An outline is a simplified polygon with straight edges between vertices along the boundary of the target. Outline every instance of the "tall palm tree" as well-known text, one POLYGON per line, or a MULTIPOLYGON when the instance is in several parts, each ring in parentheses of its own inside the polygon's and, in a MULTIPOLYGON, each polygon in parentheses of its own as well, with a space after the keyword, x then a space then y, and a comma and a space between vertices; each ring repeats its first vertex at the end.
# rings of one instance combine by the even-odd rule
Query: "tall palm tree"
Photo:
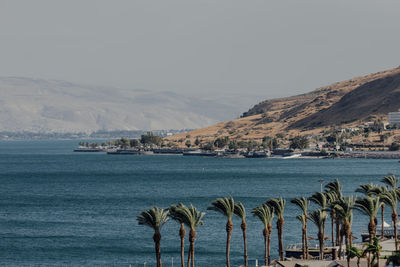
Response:
POLYGON ((177 205, 172 205, 169 209, 169 215, 173 220, 177 221, 180 225, 179 235, 180 237, 181 257, 181 267, 185 267, 184 260, 184 240, 186 233, 185 227, 184 226, 184 222, 181 214, 177 211, 184 205, 180 203, 177 205))
MULTIPOLYGON (((309 199, 316 204, 321 208, 321 210, 326 212, 328 203, 328 193, 321 192, 317 192, 313 194, 309 199)), ((325 229, 326 221, 327 217, 325 217, 322 223, 322 233, 325 237, 325 229)))
POLYGON ((300 208, 303 213, 300 215, 296 217, 302 224, 302 250, 303 258, 306 259, 308 258, 308 249, 307 228, 307 223, 308 209, 310 202, 307 198, 303 197, 299 197, 301 198, 295 198, 291 200, 291 203, 295 204, 296 206, 300 208))
POLYGON ((362 251, 360 251, 357 247, 353 246, 350 246, 346 251, 347 259, 347 263, 348 267, 350 267, 350 260, 353 258, 357 257, 357 267, 360 267, 360 260, 362 256, 362 251))
POLYGON ((363 253, 364 257, 366 255, 364 254, 370 253, 374 256, 373 257, 369 266, 374 266, 379 267, 379 262, 380 252, 382 248, 382 247, 379 243, 379 242, 378 238, 374 237, 372 243, 369 243, 365 249, 363 253), (374 264, 375 260, 377 260, 377 264, 376 265, 374 264))
POLYGON ((339 255, 341 254, 342 248, 341 250, 342 242, 342 236, 344 235, 345 239, 346 249, 351 245, 352 241, 352 237, 351 226, 353 215, 353 210, 355 203, 356 198, 353 196, 348 196, 350 197, 345 197, 340 199, 337 201, 335 206, 336 214, 342 224, 342 228, 339 243, 339 255))
POLYGON ((248 265, 247 245, 247 237, 246 232, 247 224, 245 218, 246 220, 246 210, 244 206, 241 202, 236 202, 235 205, 234 214, 240 218, 242 220, 241 227, 243 235, 244 251, 244 266, 247 267, 248 265))
POLYGON ((205 215, 205 212, 199 212, 192 204, 188 207, 182 204, 177 204, 179 205, 174 206, 173 211, 175 217, 179 218, 177 220, 182 222, 190 228, 189 235, 189 243, 190 241, 188 256, 188 262, 187 266, 189 267, 191 262, 191 266, 194 267, 195 256, 194 255, 195 240, 197 235, 196 228, 204 223, 202 220, 205 215))
MULTIPOLYGON (((387 190, 387 188, 386 187, 377 185, 373 185, 373 188, 371 189, 371 193, 376 196, 380 196, 381 194, 387 190)), ((384 218, 384 214, 385 204, 386 203, 382 202, 381 209, 381 237, 383 240, 384 236, 384 223, 385 225, 384 218)))
MULTIPOLYGON (((325 192, 327 193, 331 193, 336 195, 337 200, 339 200, 343 198, 342 190, 342 186, 339 180, 337 179, 333 180, 335 181, 330 182, 325 185, 325 192)), ((341 236, 340 238, 340 219, 335 213, 336 233, 336 247, 337 245, 338 247, 341 236)), ((331 208, 333 208, 332 205, 331 208)))
POLYGON ((325 238, 323 230, 324 224, 325 221, 327 217, 327 213, 323 210, 319 209, 314 211, 309 214, 308 219, 314 223, 317 226, 318 230, 318 235, 320 254, 320 259, 323 260, 324 258, 324 240, 325 238))
POLYGON ((338 198, 335 192, 326 192, 327 202, 327 211, 330 211, 331 223, 331 237, 332 247, 336 246, 335 245, 335 223, 337 224, 336 231, 340 231, 338 229, 339 224, 337 223, 336 214, 335 205, 338 200, 338 198))
POLYGON ((208 207, 207 210, 213 210, 218 212, 222 214, 227 217, 226 232, 227 232, 226 251, 226 267, 230 267, 230 258, 229 256, 230 252, 230 248, 231 236, 233 228, 232 217, 234 215, 235 205, 234 199, 231 197, 228 198, 226 197, 224 198, 219 198, 211 202, 212 206, 208 207))
POLYGON ((398 243, 397 238, 398 240, 397 229, 397 219, 398 215, 397 210, 397 203, 399 195, 399 194, 398 190, 392 190, 390 191, 386 191, 380 194, 380 196, 383 202, 387 205, 391 207, 392 211, 392 216, 391 214, 392 219, 393 227, 395 238, 395 247, 397 251, 398 249, 398 243))
POLYGON ((268 266, 271 264, 270 251, 270 247, 271 235, 272 227, 271 223, 273 219, 274 215, 274 214, 270 207, 264 203, 260 206, 253 209, 252 210, 253 215, 258 217, 262 222, 264 225, 263 234, 264 238, 265 252, 265 265, 268 266))
POLYGON ((306 228, 307 228, 307 216, 303 214, 301 214, 296 216, 296 219, 298 219, 302 225, 302 258, 304 259, 308 259, 308 254, 306 251, 306 242, 308 241, 306 228))
POLYGON ((368 225, 369 237, 371 243, 373 239, 376 235, 376 222, 375 224, 377 214, 379 211, 381 206, 381 202, 379 197, 364 196, 366 197, 359 199, 356 200, 355 204, 355 208, 359 210, 363 213, 368 216, 370 220, 368 225))
POLYGON ((140 214, 137 218, 139 225, 144 225, 149 227, 153 229, 154 231, 153 239, 155 244, 156 259, 157 263, 157 267, 162 267, 161 254, 160 242, 161 240, 161 235, 160 231, 162 227, 169 219, 168 220, 168 215, 169 211, 167 210, 161 209, 157 207, 152 207, 151 209, 143 211, 140 214))
POLYGON ((267 201, 266 204, 271 207, 273 211, 277 218, 277 228, 278 232, 279 248, 279 254, 280 260, 284 260, 283 237, 284 216, 284 212, 286 201, 281 197, 279 198, 272 198, 267 201))

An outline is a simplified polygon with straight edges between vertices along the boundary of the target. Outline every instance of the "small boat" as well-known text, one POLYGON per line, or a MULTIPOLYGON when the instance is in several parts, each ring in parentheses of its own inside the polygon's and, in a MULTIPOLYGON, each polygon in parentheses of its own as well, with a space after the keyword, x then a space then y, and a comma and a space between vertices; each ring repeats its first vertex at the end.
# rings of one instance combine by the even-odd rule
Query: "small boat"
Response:
POLYGON ((291 154, 282 156, 283 159, 290 159, 297 158, 301 157, 301 154, 295 153, 297 154, 291 154))

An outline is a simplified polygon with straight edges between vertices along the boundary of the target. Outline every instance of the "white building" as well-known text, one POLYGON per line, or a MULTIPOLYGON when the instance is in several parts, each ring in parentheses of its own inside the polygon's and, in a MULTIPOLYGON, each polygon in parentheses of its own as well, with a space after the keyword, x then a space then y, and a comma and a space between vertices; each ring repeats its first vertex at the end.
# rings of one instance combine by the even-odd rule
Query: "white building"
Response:
POLYGON ((399 124, 400 126, 400 111, 398 112, 391 112, 388 114, 389 118, 389 123, 392 124, 399 124))

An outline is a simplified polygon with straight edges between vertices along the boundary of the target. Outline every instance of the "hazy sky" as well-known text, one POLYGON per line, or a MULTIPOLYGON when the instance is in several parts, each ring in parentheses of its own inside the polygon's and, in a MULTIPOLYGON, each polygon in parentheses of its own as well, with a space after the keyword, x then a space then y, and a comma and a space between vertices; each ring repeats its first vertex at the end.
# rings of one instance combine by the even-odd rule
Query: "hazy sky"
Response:
POLYGON ((304 92, 337 81, 394 67, 400 66, 400 0, 313 0, 228 0, 196 0, 123 1, 117 0, 24 0, 0 0, 0 76, 25 76, 49 79, 58 79, 89 84, 159 90, 166 90, 189 94, 208 94, 217 90, 221 93, 245 93, 268 96, 281 96, 304 92))

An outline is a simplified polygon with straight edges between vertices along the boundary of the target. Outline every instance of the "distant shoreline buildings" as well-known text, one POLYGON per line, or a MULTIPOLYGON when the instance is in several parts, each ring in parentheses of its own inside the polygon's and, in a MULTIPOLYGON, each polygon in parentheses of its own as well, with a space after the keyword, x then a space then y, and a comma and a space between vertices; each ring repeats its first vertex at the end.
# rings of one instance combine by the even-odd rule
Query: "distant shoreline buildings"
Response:
POLYGON ((389 112, 388 116, 389 118, 389 124, 400 124, 400 110, 396 112, 389 112))

